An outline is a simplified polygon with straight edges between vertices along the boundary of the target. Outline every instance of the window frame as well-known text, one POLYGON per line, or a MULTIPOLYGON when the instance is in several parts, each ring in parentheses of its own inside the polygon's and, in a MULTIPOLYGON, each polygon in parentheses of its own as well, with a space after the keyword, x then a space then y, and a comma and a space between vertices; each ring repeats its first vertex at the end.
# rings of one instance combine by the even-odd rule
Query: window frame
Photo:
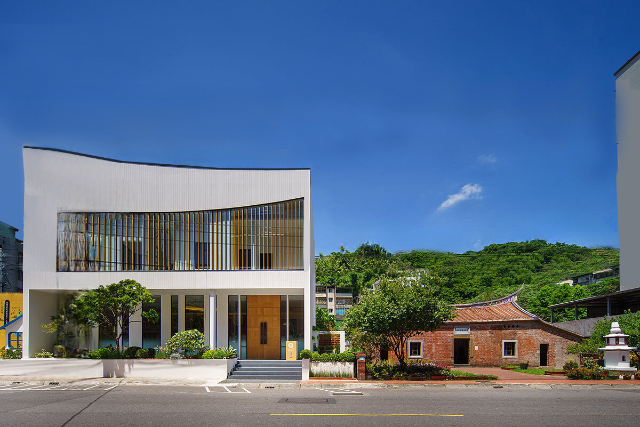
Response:
POLYGON ((502 358, 507 359, 517 359, 518 355, 518 340, 502 340, 502 358), (514 354, 512 355, 506 355, 506 346, 504 346, 508 343, 513 343, 514 345, 514 354))
POLYGON ((411 359, 422 359, 423 357, 423 342, 419 340, 409 340, 408 342, 407 340, 408 352, 408 358, 411 359), (419 346, 419 355, 412 355, 411 348, 412 343, 413 344, 418 344, 419 346))
POLYGON ((20 332, 9 332, 8 335, 8 348, 14 350, 21 349, 23 340, 22 338, 24 333, 20 332), (15 346, 12 344, 15 343, 15 346))

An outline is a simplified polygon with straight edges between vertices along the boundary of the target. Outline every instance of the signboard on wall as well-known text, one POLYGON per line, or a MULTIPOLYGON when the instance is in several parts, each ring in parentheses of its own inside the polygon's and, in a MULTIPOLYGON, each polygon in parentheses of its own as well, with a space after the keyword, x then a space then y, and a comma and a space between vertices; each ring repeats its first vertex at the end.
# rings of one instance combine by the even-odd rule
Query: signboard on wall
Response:
POLYGON ((286 341, 286 360, 297 360, 297 341, 286 341))
POLYGON ((3 323, 5 324, 9 322, 10 314, 10 302, 9 300, 5 300, 4 309, 4 316, 3 323))
POLYGON ((463 327, 454 327, 454 335, 469 335, 470 333, 470 328, 469 326, 465 326, 463 327))

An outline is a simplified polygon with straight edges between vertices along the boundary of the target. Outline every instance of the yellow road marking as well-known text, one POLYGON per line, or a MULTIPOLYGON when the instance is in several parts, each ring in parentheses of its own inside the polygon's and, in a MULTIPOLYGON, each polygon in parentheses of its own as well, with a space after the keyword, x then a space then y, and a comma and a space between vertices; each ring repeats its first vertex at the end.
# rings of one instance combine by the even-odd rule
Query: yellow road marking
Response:
POLYGON ((426 414, 404 413, 391 414, 359 413, 346 413, 342 414, 338 413, 278 413, 272 413, 271 416, 427 416, 450 417, 461 417, 465 415, 447 414, 426 414))

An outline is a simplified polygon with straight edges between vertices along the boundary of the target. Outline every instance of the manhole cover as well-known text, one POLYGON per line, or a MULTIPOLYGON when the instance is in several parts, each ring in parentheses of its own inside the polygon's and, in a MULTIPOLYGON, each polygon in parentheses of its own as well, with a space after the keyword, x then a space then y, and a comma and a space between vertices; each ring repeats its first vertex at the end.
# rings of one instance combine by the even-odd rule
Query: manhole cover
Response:
POLYGON ((280 399, 279 403, 292 403, 313 404, 331 404, 335 403, 335 399, 321 398, 285 398, 281 400, 280 399))

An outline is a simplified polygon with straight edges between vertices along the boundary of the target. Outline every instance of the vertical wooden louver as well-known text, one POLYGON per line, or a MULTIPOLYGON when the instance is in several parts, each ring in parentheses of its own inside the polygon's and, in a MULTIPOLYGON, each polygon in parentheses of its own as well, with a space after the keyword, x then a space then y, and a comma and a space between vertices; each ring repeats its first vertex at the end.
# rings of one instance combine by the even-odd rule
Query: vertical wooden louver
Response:
POLYGON ((124 213, 58 213, 58 232, 57 271, 124 271, 211 270, 299 270, 304 268, 303 255, 304 199, 297 199, 270 204, 211 211, 182 212, 124 213))

